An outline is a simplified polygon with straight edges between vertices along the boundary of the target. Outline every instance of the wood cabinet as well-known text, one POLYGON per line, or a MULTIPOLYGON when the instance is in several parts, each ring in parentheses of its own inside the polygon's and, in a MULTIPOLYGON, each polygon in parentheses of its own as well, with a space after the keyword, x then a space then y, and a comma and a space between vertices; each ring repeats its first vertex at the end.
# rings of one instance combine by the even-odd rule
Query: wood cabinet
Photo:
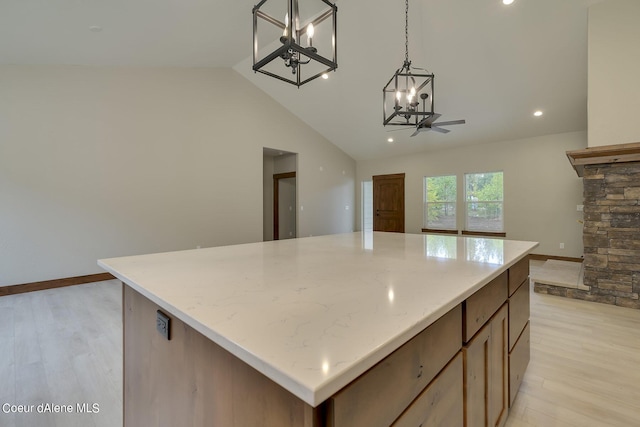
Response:
POLYGON ((530 307, 530 296, 529 263, 528 257, 524 257, 521 261, 518 262, 508 270, 509 276, 509 299, 508 299, 509 311, 509 406, 512 407, 530 359, 530 333, 529 329, 530 307))
POLYGON ((315 427, 321 425, 318 420, 320 408, 313 408, 188 325, 176 318, 171 318, 171 339, 167 340, 156 331, 156 312, 160 307, 125 284, 123 288, 124 358, 124 427, 153 426, 163 427, 184 426, 216 426, 315 427))
POLYGON ((505 271, 486 285, 477 291, 464 301, 463 306, 464 329, 463 333, 464 343, 469 342, 474 335, 482 328, 507 299, 507 291, 508 271, 505 271))
POLYGON ((465 427, 493 427, 505 425, 508 412, 508 306, 504 304, 497 312, 463 348, 464 364, 464 381, 465 427))
POLYGON ((155 331, 156 312, 160 307, 127 285, 123 289, 124 353, 124 426, 158 425, 231 426, 324 427, 393 426, 502 427, 505 422, 529 361, 529 322, 528 266, 520 262, 501 274, 318 406, 311 406, 178 319, 171 318, 171 341, 167 340, 155 331), (512 280, 523 280, 511 291, 512 280))
POLYGON ((509 299, 509 351, 512 351, 517 341, 529 320, 530 314, 530 290, 528 280, 518 288, 509 299))
POLYGON ((528 322, 518 340, 509 354, 509 406, 512 406, 523 379, 526 370, 530 360, 530 331, 529 324, 528 322))
POLYGON ((525 256, 520 260, 510 267, 508 271, 509 291, 509 295, 511 296, 529 276, 529 257, 525 256))
POLYGON ((410 427, 463 426, 463 421, 463 379, 463 358, 460 351, 449 364, 394 423, 392 427, 410 427))
MULTIPOLYGON (((329 399, 328 405, 331 416, 329 425, 335 427, 388 427, 432 381, 438 374, 461 349, 462 337, 462 311, 459 305, 438 320, 329 399)), ((462 409, 462 398, 458 409, 462 409)), ((450 380, 441 381, 449 384, 450 380)))

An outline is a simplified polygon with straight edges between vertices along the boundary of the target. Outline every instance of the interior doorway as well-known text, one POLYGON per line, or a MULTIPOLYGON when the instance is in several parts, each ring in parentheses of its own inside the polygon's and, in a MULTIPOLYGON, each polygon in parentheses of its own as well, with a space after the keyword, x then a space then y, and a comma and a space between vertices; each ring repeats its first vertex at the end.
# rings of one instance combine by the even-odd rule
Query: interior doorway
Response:
POLYGON ((377 231, 396 232, 405 233, 405 173, 397 174, 373 176, 373 230, 377 231))
POLYGON ((288 239, 296 237, 296 172, 287 172, 289 173, 273 174, 274 185, 273 216, 273 240, 279 240, 288 239))
POLYGON ((288 152, 283 150, 268 148, 263 148, 263 240, 267 241, 293 238, 297 237, 298 213, 297 202, 298 198, 297 191, 297 153, 288 152))

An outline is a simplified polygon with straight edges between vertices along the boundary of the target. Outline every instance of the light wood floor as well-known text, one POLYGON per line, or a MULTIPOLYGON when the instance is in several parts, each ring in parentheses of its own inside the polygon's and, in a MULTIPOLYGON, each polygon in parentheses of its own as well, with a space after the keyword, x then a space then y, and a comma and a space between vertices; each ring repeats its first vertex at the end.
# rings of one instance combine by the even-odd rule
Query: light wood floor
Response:
POLYGON ((117 280, 8 296, 0 297, 0 427, 25 427, 122 426, 122 339, 121 286, 117 280), (5 414, 2 409, 5 403, 20 405, 44 404, 73 405, 74 413, 43 414, 33 413, 5 414), (76 403, 98 403, 99 413, 76 414, 76 403))
MULTIPOLYGON (((4 297, 0 297, 0 403, 34 404, 40 403, 75 404, 79 402, 97 403, 101 406, 99 414, 4 414, 0 408, 0 427, 22 426, 37 427, 99 426, 120 427, 122 423, 122 394, 121 295, 118 281, 111 281, 4 297)), ((519 394, 507 422, 508 427, 599 426, 640 427, 640 311, 537 294, 531 294, 531 361, 519 394)), ((532 270, 538 266, 532 261, 532 270)))
MULTIPOLYGON (((602 426, 640 427, 640 311, 608 305, 532 293, 531 298, 531 360, 518 395, 507 421, 507 427, 526 426, 573 426, 577 427, 602 426)), ((531 261, 531 275, 543 262, 531 261)))

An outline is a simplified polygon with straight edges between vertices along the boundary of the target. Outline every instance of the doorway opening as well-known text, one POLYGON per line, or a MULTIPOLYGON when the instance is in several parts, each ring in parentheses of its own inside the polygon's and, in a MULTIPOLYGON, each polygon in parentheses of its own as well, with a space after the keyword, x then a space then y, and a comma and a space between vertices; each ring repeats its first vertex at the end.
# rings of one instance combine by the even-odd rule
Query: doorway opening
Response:
POLYGON ((296 231, 296 172, 288 172, 273 175, 274 184, 273 217, 273 239, 277 240, 296 238, 296 231))
POLYGON ((298 212, 297 205, 297 153, 269 148, 263 148, 263 241, 289 239, 297 237, 298 212))

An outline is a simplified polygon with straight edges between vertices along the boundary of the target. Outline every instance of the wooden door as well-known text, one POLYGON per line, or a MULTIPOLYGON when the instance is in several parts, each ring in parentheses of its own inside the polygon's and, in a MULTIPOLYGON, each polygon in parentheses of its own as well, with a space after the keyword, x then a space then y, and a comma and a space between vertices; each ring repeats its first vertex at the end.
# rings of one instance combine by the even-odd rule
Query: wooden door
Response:
POLYGON ((405 229, 404 194, 404 185, 405 173, 397 174, 373 176, 373 231, 397 232, 404 233, 405 229))

